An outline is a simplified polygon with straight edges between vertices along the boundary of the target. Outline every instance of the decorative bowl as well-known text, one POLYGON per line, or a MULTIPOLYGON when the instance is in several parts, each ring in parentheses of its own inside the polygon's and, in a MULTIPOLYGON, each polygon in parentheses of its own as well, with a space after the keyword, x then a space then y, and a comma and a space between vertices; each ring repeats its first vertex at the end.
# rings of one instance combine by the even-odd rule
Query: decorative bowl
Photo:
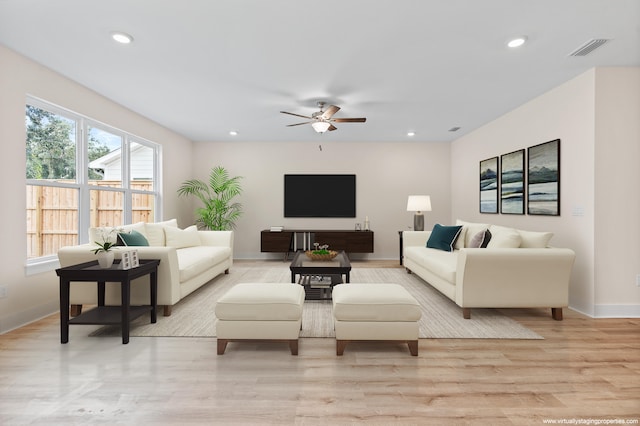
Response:
MULTIPOLYGON (((312 260, 317 261, 327 261, 331 260, 337 256, 338 252, 332 250, 328 250, 328 253, 318 253, 314 251, 309 250, 305 252, 306 256, 312 260)), ((324 252, 327 250, 321 250, 324 252)))

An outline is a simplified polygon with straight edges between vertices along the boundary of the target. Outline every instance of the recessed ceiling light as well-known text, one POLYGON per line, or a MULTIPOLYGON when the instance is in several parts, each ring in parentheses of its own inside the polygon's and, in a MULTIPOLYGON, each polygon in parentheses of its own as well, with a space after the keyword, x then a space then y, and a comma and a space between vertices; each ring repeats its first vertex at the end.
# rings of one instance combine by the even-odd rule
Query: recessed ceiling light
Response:
POLYGON ((233 130, 228 133, 232 136, 234 136, 238 135, 238 132, 233 130))
POLYGON ((133 37, 130 35, 123 32, 111 32, 111 37, 116 41, 123 44, 129 44, 133 41, 133 37))
POLYGON ((528 37, 524 36, 520 36, 510 40, 507 44, 508 47, 513 48, 519 47, 526 43, 528 37))
POLYGON ((406 135, 410 137, 415 136, 415 132, 410 131, 411 132, 406 133, 408 134, 406 135))

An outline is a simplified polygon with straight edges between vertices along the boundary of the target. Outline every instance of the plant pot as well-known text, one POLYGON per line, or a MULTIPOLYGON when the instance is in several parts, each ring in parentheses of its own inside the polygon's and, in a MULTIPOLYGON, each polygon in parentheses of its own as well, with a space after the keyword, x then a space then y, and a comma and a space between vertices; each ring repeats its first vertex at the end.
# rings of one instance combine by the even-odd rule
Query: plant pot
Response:
POLYGON ((114 252, 110 251, 106 252, 103 251, 96 254, 97 258, 100 267, 104 269, 107 269, 111 267, 114 261, 114 252))

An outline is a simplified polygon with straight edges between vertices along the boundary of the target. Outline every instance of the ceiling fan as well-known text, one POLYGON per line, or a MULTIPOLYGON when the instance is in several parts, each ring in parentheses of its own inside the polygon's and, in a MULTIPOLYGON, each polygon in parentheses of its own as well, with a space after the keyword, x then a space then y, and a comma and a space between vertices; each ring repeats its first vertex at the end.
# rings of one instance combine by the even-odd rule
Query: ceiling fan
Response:
POLYGON ((327 131, 332 131, 338 129, 332 123, 347 122, 365 122, 367 118, 333 118, 333 115, 340 110, 339 106, 331 105, 324 111, 325 102, 318 102, 317 104, 321 111, 314 112, 311 116, 306 116, 285 111, 281 111, 281 113, 304 118, 310 120, 305 122, 288 125, 286 126, 289 127, 307 124, 311 124, 315 131, 319 133, 323 133, 327 131))

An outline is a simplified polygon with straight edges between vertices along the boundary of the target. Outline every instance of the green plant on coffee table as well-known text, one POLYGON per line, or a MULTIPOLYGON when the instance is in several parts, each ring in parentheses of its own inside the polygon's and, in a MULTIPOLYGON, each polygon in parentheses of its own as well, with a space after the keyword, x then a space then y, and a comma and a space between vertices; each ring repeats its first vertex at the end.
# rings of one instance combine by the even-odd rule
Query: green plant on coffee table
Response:
POLYGON ((330 254, 330 251, 328 250, 329 246, 328 244, 321 245, 318 243, 314 243, 314 250, 311 252, 316 255, 326 255, 330 254))

